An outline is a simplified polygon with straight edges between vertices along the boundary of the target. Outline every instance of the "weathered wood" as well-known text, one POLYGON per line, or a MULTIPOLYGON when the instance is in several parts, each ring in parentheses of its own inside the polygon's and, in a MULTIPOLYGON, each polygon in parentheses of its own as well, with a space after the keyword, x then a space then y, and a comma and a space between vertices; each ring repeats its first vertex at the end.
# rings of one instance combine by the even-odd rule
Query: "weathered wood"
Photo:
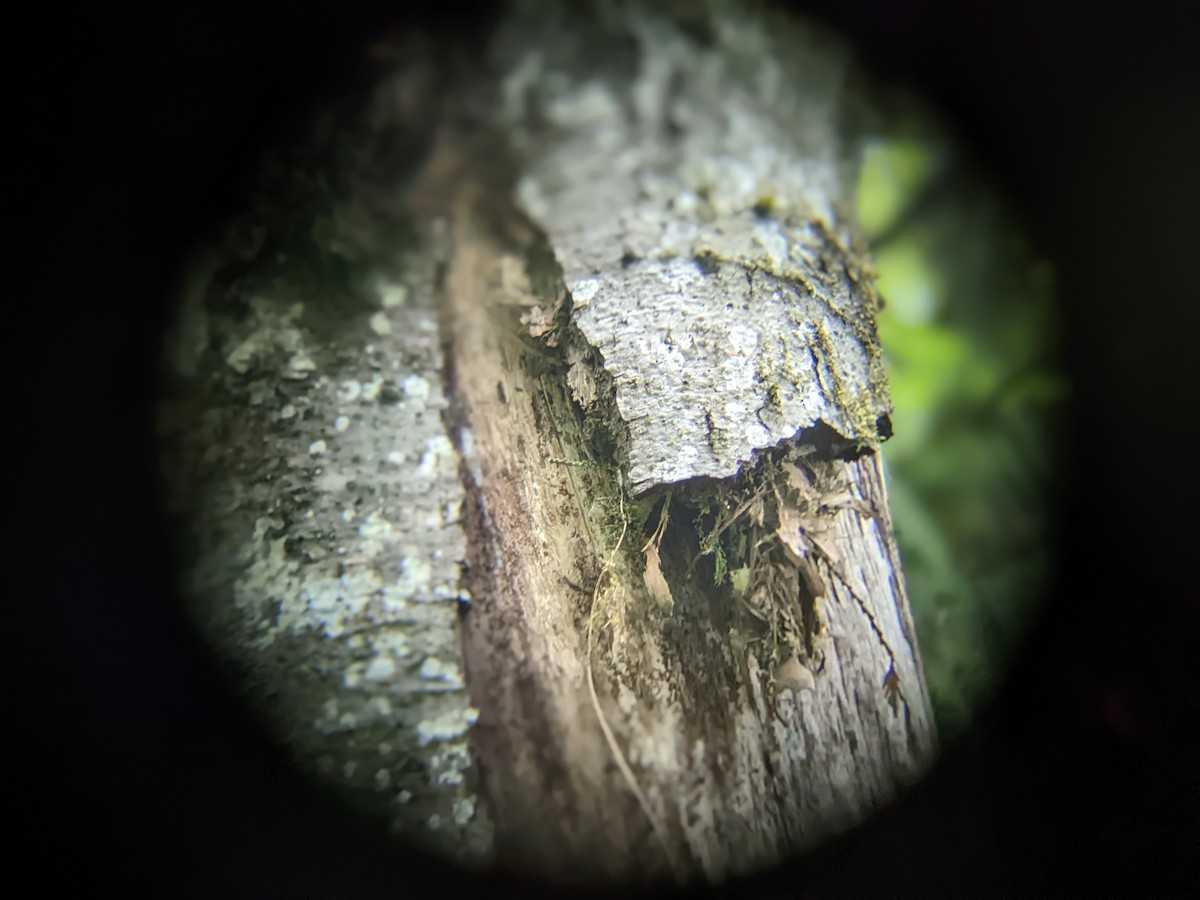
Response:
POLYGON ((840 128, 845 57, 817 35, 793 29, 770 35, 761 22, 711 15, 707 42, 662 19, 630 12, 601 21, 557 20, 540 9, 498 38, 504 100, 499 120, 517 159, 513 198, 553 252, 557 286, 531 246, 523 259, 510 259, 478 226, 493 217, 468 204, 457 208, 449 294, 455 363, 477 459, 478 537, 471 541, 480 602, 467 621, 466 657, 480 722, 472 738, 495 808, 502 859, 562 878, 675 876, 715 880, 764 866, 860 821, 924 771, 935 749, 932 721, 890 526, 876 447, 890 411, 875 332, 868 263, 853 230, 850 147, 840 128), (487 350, 474 339, 488 324, 521 332, 487 350), (726 543, 739 557, 740 585, 713 560, 726 543), (526 270, 534 285, 492 275, 526 270))
POLYGON ((399 832, 465 862, 493 861, 560 880, 719 879, 763 867, 857 823, 925 771, 934 754, 934 729, 892 533, 877 448, 890 410, 875 334, 870 268, 852 222, 853 147, 844 135, 846 56, 825 36, 710 5, 671 17, 600 4, 596 8, 522 3, 496 35, 488 73, 449 92, 444 116, 414 100, 412 61, 381 83, 368 110, 327 133, 333 164, 301 163, 333 184, 321 207, 250 215, 248 232, 264 232, 231 283, 227 263, 195 277, 173 357, 180 385, 164 417, 172 492, 190 546, 187 578, 199 620, 304 764, 388 815, 399 832), (379 162, 386 133, 441 122, 421 174, 379 162), (351 283, 311 282, 282 238, 317 224, 317 253, 339 257, 351 283), (386 222, 411 222, 405 250, 379 230, 386 222))
MULTIPOLYGON (((749 624, 728 586, 714 587, 711 564, 689 577, 685 571, 699 535, 664 542, 663 567, 675 603, 664 615, 649 594, 639 557, 659 514, 633 513, 621 548, 620 486, 593 464, 566 397, 565 370, 538 377, 523 369, 490 309, 521 304, 520 288, 503 280, 513 261, 470 225, 480 219, 464 208, 456 218, 455 255, 448 283, 458 392, 465 400, 464 434, 472 472, 470 589, 477 602, 465 620, 468 686, 481 718, 471 737, 495 816, 498 856, 507 864, 568 880, 676 875, 717 879, 771 865, 787 854, 855 824, 921 774, 933 751, 929 712, 893 543, 877 454, 845 464, 846 506, 825 516, 818 540, 849 584, 817 562, 827 599, 820 601, 824 627, 817 648, 825 663, 812 691, 774 695, 765 654, 747 645, 749 624), (605 626, 590 656, 601 704, 598 712, 589 699, 588 623, 595 603, 606 599, 605 626), (637 786, 623 776, 603 733, 602 715, 637 786), (633 791, 642 792, 650 809, 641 809, 633 791), (901 697, 888 694, 891 674, 901 697), (560 380, 557 398, 546 382, 560 380)), ((685 509, 686 485, 672 508, 685 509)))

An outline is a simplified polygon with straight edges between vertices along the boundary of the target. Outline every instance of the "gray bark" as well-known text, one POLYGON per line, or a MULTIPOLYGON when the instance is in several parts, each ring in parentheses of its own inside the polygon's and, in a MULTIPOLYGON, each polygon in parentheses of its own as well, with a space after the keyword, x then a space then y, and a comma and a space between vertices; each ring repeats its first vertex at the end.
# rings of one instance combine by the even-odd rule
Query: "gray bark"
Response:
POLYGON ((875 333, 870 268, 853 222, 853 142, 847 139, 846 55, 823 34, 710 6, 672 18, 600 5, 589 15, 534 3, 513 13, 494 37, 488 74, 446 92, 435 140, 416 177, 381 150, 397 128, 428 129, 428 71, 410 57, 381 80, 367 107, 312 140, 336 162, 300 161, 299 172, 328 175, 329 190, 287 215, 259 207, 189 276, 170 358, 176 371, 163 416, 167 481, 185 540, 186 587, 201 625, 303 765, 388 816, 399 833, 467 863, 495 862, 555 879, 720 879, 761 868, 857 823, 925 771, 936 748, 931 714, 890 523, 878 449, 890 410, 875 333), (280 249, 294 230, 342 274, 334 284, 280 249), (241 234, 256 236, 229 280, 241 234), (402 247, 389 223, 410 223, 402 247))
POLYGON ((470 783, 467 732, 477 715, 464 691, 459 613, 465 542, 459 460, 441 416, 448 406, 434 286, 439 261, 438 238, 393 198, 411 173, 412 159, 393 155, 430 111, 423 97, 437 78, 430 63, 410 56, 404 69, 383 76, 365 105, 322 116, 304 150, 268 159, 252 206, 197 256, 188 273, 167 355, 171 365, 160 415, 167 496, 179 523, 183 591, 201 628, 250 700, 304 768, 364 810, 385 817, 411 839, 468 861, 486 861, 491 842, 487 818, 470 783))

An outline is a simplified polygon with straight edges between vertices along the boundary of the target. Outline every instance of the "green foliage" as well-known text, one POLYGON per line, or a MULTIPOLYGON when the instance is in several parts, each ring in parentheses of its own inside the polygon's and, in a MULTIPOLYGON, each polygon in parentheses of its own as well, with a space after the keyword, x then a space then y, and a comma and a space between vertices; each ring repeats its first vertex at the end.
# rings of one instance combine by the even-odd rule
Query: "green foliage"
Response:
POLYGON ((745 595, 749 588, 750 576, 750 570, 749 566, 744 565, 735 569, 730 572, 730 584, 735 594, 739 596, 745 595))
POLYGON ((934 155, 928 142, 898 136, 888 140, 874 143, 866 147, 860 184, 859 218, 862 225, 871 233, 880 233, 890 227, 911 203, 916 193, 927 180, 934 166, 934 155))
POLYGON ((893 516, 935 712, 943 735, 952 736, 969 724, 971 710, 999 679, 1041 591, 1050 560, 1047 547, 1054 455, 1053 418, 1067 390, 1054 365, 1055 338, 1050 267, 1036 258, 1001 203, 980 177, 955 158, 951 141, 909 101, 868 153, 860 187, 860 216, 872 239, 879 289, 886 303, 878 323, 894 402, 894 437, 884 446, 893 516))
POLYGON ((714 573, 714 585, 719 586, 725 581, 728 569, 728 564, 724 549, 719 539, 714 547, 715 560, 714 573))

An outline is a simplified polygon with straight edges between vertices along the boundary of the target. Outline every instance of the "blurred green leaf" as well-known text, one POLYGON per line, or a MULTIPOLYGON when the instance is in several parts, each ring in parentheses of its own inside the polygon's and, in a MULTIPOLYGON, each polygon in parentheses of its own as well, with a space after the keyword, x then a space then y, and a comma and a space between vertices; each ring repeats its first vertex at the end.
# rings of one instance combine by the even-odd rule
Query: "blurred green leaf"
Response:
POLYGON ((879 290, 887 303, 877 322, 892 393, 894 435, 884 448, 893 518, 932 700, 942 735, 951 737, 968 725, 972 707, 988 694, 1001 676, 1044 583, 1049 563, 1047 495, 1052 472, 1052 411, 1067 398, 1068 386, 1052 365, 1055 340, 1051 266, 1035 258, 998 197, 979 176, 963 166, 931 183, 936 160, 946 156, 943 137, 924 112, 907 100, 891 127, 895 140, 880 139, 868 147, 860 188, 860 217, 869 234, 889 233, 874 255, 879 290))
POLYGON ((889 317, 912 323, 930 323, 943 303, 943 287, 937 270, 931 267, 929 254, 913 234, 890 243, 876 254, 877 286, 885 300, 889 317))
POLYGON ((898 139, 869 143, 865 149, 860 186, 860 201, 859 214, 861 223, 869 232, 878 233, 890 227, 905 208, 910 204, 933 170, 934 155, 926 144, 911 140, 898 139))

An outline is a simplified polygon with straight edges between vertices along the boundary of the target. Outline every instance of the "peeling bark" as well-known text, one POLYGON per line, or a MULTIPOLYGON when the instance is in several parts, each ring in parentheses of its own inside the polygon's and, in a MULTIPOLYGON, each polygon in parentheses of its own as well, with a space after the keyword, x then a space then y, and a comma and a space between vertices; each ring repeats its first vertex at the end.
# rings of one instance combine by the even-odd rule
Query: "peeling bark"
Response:
POLYGON ((532 2, 501 26, 485 74, 450 91, 421 173, 362 165, 387 129, 432 120, 401 73, 383 81, 342 155, 322 251, 340 255, 357 288, 306 285, 277 253, 277 218, 250 222, 267 233, 232 286, 201 272, 173 354, 180 386, 164 417, 174 501, 191 541, 188 588, 207 635, 273 700, 262 705, 302 762, 340 787, 354 786, 404 834, 467 863, 492 861, 559 880, 721 879, 762 868, 858 823, 926 770, 936 749, 932 718, 891 527, 878 448, 891 413, 875 331, 870 266, 852 221, 853 146, 844 133, 846 56, 822 34, 709 6, 674 18, 601 5, 591 13, 532 2), (377 233, 388 219, 411 222, 406 255, 377 233))
POLYGON ((822 420, 849 441, 875 446, 890 413, 865 258, 849 210, 853 176, 842 131, 847 56, 817 36, 791 27, 770 32, 758 21, 714 14, 708 44, 702 44, 662 19, 630 13, 625 22, 625 54, 606 47, 604 62, 592 63, 582 45, 617 42, 620 26, 557 26, 539 15, 540 42, 530 49, 532 23, 518 22, 496 43, 515 46, 503 88, 508 104, 502 117, 522 159, 517 201, 549 238, 573 302, 573 321, 614 378, 619 415, 630 432, 628 469, 635 492, 693 477, 732 477, 753 451, 776 445, 822 420))

